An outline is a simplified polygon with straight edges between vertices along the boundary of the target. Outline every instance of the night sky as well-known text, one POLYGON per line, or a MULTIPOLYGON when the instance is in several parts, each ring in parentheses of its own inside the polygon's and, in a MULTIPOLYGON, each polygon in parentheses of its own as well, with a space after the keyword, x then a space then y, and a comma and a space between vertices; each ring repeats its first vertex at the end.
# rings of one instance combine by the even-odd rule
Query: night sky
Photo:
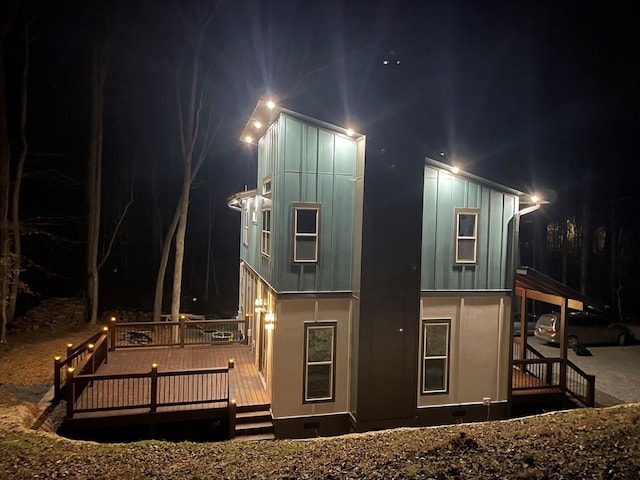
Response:
MULTIPOLYGON (((554 208, 575 209, 583 194, 594 207, 625 199, 624 205, 638 201, 635 174, 638 157, 638 56, 632 46, 638 43, 637 10, 633 2, 317 1, 277 1, 240 0, 214 2, 216 13, 208 34, 202 63, 211 73, 207 81, 216 118, 222 122, 213 151, 196 179, 191 202, 183 290, 192 310, 233 311, 236 304, 239 215, 226 207, 226 196, 255 184, 256 151, 236 140, 259 98, 273 94, 284 107, 367 134, 367 152, 398 151, 391 162, 411 161, 429 156, 524 191, 543 191, 554 203, 545 215, 553 216, 554 208), (219 293, 202 302, 209 207, 213 208, 213 244, 219 293)), ((109 18, 111 47, 105 102, 103 227, 108 231, 127 199, 133 179, 135 200, 100 277, 104 306, 149 307, 159 252, 154 201, 154 187, 163 228, 174 209, 181 181, 175 82, 188 57, 184 24, 174 1, 121 2, 118 9, 78 0, 47 2, 32 24, 28 130, 30 149, 21 213, 34 232, 26 238, 25 249, 35 265, 24 274, 41 296, 78 294, 83 288, 85 213, 84 175, 87 156, 90 103, 90 65, 93 35, 105 18, 109 18), (55 218, 43 226, 34 219, 55 218)), ((6 54, 8 91, 15 138, 15 112, 21 55, 19 21, 12 31, 6 54)), ((182 2, 186 11, 196 2, 182 2)))

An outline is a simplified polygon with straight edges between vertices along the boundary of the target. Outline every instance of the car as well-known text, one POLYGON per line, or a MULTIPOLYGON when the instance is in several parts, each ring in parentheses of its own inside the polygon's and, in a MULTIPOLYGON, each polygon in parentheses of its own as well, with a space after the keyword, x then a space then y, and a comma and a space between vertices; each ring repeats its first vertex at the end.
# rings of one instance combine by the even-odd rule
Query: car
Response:
MULTIPOLYGON (((535 328, 536 324, 536 315, 529 313, 527 316, 526 328, 527 336, 531 336, 534 335, 535 328)), ((521 334, 521 316, 519 312, 516 311, 514 321, 514 330, 513 335, 519 337, 521 334)))
MULTIPOLYGON (((567 346, 574 349, 581 345, 614 344, 623 346, 629 344, 635 339, 631 330, 623 325, 612 323, 602 315, 589 312, 571 312, 567 317, 567 346)), ((537 339, 544 343, 559 345, 560 341, 560 313, 548 313, 540 316, 536 323, 534 334, 537 339)))

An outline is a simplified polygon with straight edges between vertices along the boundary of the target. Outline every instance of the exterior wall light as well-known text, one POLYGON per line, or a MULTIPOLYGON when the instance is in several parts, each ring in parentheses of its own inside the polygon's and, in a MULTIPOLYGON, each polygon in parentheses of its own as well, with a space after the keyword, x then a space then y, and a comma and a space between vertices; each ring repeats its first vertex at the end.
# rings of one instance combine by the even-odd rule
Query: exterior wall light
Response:
POLYGON ((267 312, 265 315, 265 329, 271 332, 274 328, 274 322, 275 320, 273 312, 267 312))
POLYGON ((457 174, 461 171, 460 170, 457 166, 453 166, 451 169, 451 171, 453 174, 457 174))
POLYGON ((244 139, 244 141, 248 143, 252 143, 253 139, 251 136, 245 136, 244 139))
POLYGON ((346 132, 347 136, 351 137, 352 136, 354 135, 354 131, 351 129, 347 129, 346 132))
POLYGON ((260 121, 256 121, 254 122, 254 126, 256 129, 260 129, 262 127, 262 123, 260 121))

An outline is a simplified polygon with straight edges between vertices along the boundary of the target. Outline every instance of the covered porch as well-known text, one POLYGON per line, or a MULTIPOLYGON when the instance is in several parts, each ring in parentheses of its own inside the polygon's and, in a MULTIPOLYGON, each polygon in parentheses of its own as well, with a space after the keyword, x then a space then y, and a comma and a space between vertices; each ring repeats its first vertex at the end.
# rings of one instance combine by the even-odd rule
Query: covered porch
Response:
POLYGON ((556 401, 568 399, 592 408, 595 404, 595 377, 585 372, 568 360, 567 349, 567 331, 566 326, 568 310, 581 311, 589 309, 601 311, 605 308, 601 303, 587 297, 559 282, 528 267, 521 267, 516 270, 515 287, 516 302, 518 302, 521 324, 520 335, 513 339, 512 397, 513 405, 530 402, 556 401), (559 356, 551 358, 546 358, 528 343, 526 320, 529 316, 529 306, 533 300, 553 306, 560 315, 560 335, 559 356))

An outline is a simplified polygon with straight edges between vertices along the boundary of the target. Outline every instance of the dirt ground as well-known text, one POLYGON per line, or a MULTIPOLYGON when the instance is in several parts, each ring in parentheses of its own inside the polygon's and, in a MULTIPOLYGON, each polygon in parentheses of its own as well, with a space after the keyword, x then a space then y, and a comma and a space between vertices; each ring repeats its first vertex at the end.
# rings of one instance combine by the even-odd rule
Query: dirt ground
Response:
POLYGON ((42 389, 51 384, 53 355, 64 353, 66 343, 84 340, 99 329, 84 326, 77 330, 45 335, 29 335, 22 338, 10 338, 11 346, 0 346, 0 449, 0 479, 50 478, 93 479, 263 479, 503 479, 640 479, 640 404, 628 404, 600 409, 578 409, 504 421, 410 429, 399 429, 329 438, 259 442, 234 441, 207 443, 148 441, 125 444, 103 444, 62 438, 46 428, 32 429, 42 411, 27 398, 36 398, 42 389))

